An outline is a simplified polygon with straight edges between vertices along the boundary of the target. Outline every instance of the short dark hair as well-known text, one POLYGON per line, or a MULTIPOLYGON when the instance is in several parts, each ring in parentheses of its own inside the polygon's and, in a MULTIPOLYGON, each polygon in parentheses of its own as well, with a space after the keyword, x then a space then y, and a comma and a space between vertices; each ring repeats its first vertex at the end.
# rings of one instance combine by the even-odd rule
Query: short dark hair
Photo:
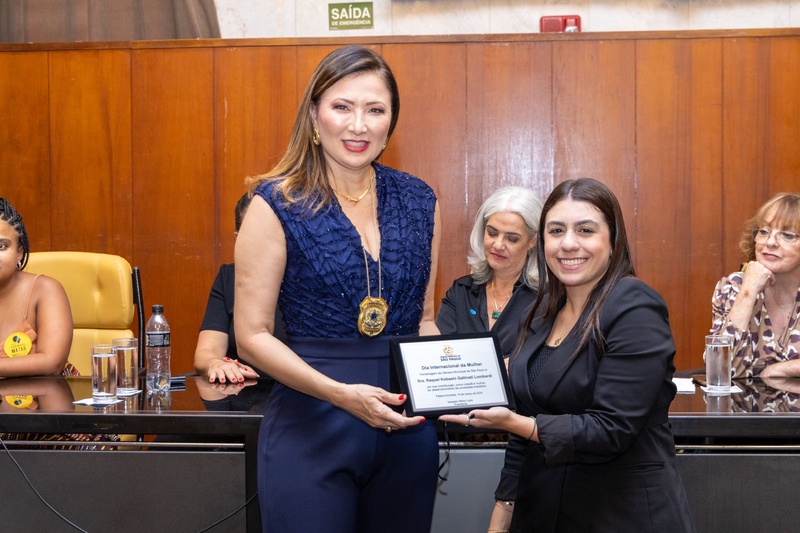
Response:
POLYGON ((18 245, 23 249, 23 255, 18 267, 20 270, 24 269, 28 261, 30 250, 28 235, 21 216, 5 198, 0 197, 0 220, 6 221, 16 232, 18 236, 18 245))
POLYGON ((237 202, 235 209, 235 231, 239 231, 241 227, 244 217, 249 206, 251 202, 253 196, 251 192, 246 192, 237 202))

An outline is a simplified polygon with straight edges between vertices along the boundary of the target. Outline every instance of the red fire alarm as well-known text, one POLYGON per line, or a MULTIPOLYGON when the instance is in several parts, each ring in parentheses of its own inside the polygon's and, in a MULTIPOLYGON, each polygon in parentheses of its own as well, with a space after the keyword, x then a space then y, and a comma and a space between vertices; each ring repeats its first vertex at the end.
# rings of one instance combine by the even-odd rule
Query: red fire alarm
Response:
POLYGON ((544 16, 540 18, 540 32, 577 32, 581 31, 581 19, 579 15, 568 15, 564 16, 544 16))

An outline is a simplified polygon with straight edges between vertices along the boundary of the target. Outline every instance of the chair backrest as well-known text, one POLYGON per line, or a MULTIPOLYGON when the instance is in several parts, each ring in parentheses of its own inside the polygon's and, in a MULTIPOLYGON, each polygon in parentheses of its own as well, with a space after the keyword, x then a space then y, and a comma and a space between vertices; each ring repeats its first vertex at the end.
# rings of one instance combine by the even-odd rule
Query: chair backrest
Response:
POLYGON ((121 256, 98 253, 63 251, 49 252, 35 252, 30 254, 26 271, 49 276, 58 280, 64 287, 70 303, 74 325, 73 339, 69 359, 82 375, 91 375, 91 365, 90 348, 92 344, 109 343, 115 338, 135 336, 130 327, 134 317, 134 301, 141 302, 141 290, 134 294, 134 283, 138 282, 138 268, 135 280, 130 264, 121 256))

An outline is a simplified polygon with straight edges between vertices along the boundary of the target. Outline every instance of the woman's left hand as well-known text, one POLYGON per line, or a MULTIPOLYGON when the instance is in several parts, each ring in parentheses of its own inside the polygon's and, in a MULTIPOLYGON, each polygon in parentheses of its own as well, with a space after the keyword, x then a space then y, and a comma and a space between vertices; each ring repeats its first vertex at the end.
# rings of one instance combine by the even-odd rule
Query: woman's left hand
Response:
POLYGON ((454 423, 479 429, 509 429, 505 427, 515 414, 506 407, 493 407, 489 409, 481 409, 473 410, 466 414, 456 415, 443 415, 438 418, 442 421, 454 423))
POLYGON ((778 362, 767 365, 757 376, 763 379, 766 378, 795 378, 800 377, 800 359, 791 360, 778 362))

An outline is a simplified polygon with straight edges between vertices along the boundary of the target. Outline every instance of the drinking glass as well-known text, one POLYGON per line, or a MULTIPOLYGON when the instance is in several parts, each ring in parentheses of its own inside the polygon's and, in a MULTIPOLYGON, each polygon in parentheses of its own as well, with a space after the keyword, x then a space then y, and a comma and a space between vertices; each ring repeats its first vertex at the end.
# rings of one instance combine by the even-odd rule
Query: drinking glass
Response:
POLYGON ((704 355, 706 367, 707 392, 711 393, 730 393, 731 383, 731 364, 733 337, 729 335, 707 335, 705 338, 705 351, 704 355))
POLYGON ((117 386, 117 369, 116 350, 114 344, 100 344, 91 346, 92 378, 92 394, 94 402, 109 403, 116 400, 117 386))
POLYGON ((138 342, 137 338, 118 338, 112 340, 112 344, 116 347, 118 380, 117 383, 117 394, 123 396, 127 396, 139 393, 138 350, 137 352, 138 342))

